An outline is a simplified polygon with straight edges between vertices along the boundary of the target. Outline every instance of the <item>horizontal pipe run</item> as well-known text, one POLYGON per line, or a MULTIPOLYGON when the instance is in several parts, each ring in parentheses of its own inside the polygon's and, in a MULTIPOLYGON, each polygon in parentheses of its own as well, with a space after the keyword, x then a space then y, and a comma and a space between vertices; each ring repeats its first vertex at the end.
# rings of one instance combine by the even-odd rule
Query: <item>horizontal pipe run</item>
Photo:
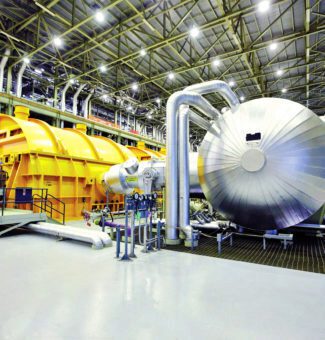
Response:
POLYGON ((68 226, 64 226, 42 222, 36 223, 32 223, 26 226, 27 229, 37 232, 49 235, 60 237, 67 238, 84 242, 92 244, 93 248, 97 249, 101 249, 104 247, 112 246, 112 241, 106 233, 99 231, 89 230, 85 230, 78 228, 68 226))
POLYGON ((211 123, 200 116, 193 111, 191 109, 189 112, 189 117, 190 121, 191 121, 196 125, 200 127, 205 130, 209 130, 211 123))

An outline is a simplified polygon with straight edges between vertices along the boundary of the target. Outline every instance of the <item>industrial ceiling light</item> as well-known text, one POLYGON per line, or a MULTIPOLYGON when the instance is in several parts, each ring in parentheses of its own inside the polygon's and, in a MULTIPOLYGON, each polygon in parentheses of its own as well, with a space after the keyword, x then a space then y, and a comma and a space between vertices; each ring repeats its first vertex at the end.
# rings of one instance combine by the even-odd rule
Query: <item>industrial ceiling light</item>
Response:
POLYGON ((97 11, 95 14, 95 18, 97 22, 102 23, 104 22, 105 18, 105 16, 103 12, 101 11, 97 11))
POLYGON ((230 87, 234 87, 236 83, 234 83, 236 82, 232 80, 231 81, 230 80, 228 84, 230 87))
POLYGON ((266 0, 262 0, 264 1, 260 1, 258 5, 258 8, 259 12, 263 12, 261 13, 267 12, 270 8, 270 1, 266 0))
POLYGON ((63 40, 59 37, 54 37, 53 42, 56 47, 61 47, 63 44, 63 40))
POLYGON ((159 104, 161 103, 161 99, 160 98, 156 98, 156 103, 159 104))
POLYGON ((133 91, 137 91, 138 89, 138 85, 139 84, 136 83, 132 84, 132 89, 133 91))
POLYGON ((221 63, 219 59, 214 59, 216 60, 213 60, 212 64, 215 68, 216 67, 220 66, 221 63))
POLYGON ((131 112, 133 108, 132 107, 131 105, 128 105, 126 109, 127 109, 127 111, 131 112))
POLYGON ((75 78, 74 80, 73 78, 68 81, 72 84, 76 83, 75 82, 75 78))
POLYGON ((240 97, 240 101, 244 102, 243 101, 246 99, 244 98, 246 97, 242 96, 240 97))
POLYGON ((190 31, 190 36, 193 38, 197 38, 199 36, 200 32, 199 27, 198 29, 195 25, 190 31))
POLYGON ((29 64, 30 63, 30 59, 28 57, 24 57, 23 60, 23 61, 25 64, 29 64))
POLYGON ((168 75, 168 77, 171 81, 172 80, 175 78, 175 74, 172 72, 171 71, 168 75))
POLYGON ((283 74, 283 70, 279 69, 278 71, 277 69, 276 75, 278 76, 282 76, 283 74))
POLYGON ((152 115, 150 114, 148 114, 147 117, 148 119, 152 119, 152 115))
POLYGON ((140 51, 140 55, 144 57, 147 53, 145 49, 141 49, 140 51))
POLYGON ((102 97, 102 99, 106 100, 108 97, 107 93, 106 95, 105 93, 102 97))
POLYGON ((42 74, 43 70, 44 69, 35 68, 35 73, 40 74, 42 74))
POLYGON ((274 51, 275 50, 276 50, 278 45, 276 44, 278 43, 273 42, 275 43, 271 43, 269 46, 270 50, 274 51))
POLYGON ((284 88, 280 91, 283 93, 287 93, 288 90, 285 88, 284 88))
POLYGON ((105 65, 101 65, 99 68, 100 71, 104 73, 105 72, 107 71, 107 67, 105 65))

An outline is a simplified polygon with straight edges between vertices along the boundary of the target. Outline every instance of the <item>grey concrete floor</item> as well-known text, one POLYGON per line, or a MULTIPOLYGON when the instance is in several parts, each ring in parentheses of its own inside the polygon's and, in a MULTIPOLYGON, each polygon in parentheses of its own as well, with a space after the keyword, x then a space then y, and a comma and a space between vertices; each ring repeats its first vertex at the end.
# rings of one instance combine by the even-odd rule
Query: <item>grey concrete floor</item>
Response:
POLYGON ((7 236, 0 239, 0 339, 142 339, 287 339, 325 339, 325 279, 324 275, 174 252, 165 250, 148 254, 138 252, 139 258, 129 263, 118 262, 114 257, 114 247, 95 251, 88 246, 68 241, 57 242, 52 238, 35 234, 7 236))

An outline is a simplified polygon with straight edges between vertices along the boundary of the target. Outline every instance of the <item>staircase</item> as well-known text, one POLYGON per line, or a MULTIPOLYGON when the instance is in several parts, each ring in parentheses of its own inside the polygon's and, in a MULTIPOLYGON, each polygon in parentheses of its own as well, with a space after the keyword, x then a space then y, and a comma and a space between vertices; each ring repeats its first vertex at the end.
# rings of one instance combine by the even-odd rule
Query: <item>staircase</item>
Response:
POLYGON ((57 224, 60 224, 65 225, 65 204, 63 201, 48 193, 47 189, 44 189, 44 192, 42 189, 41 194, 34 194, 33 197, 33 207, 39 208, 41 212, 45 212, 47 216, 49 222, 57 224), (53 217, 55 213, 60 215, 59 219, 53 217), (58 208, 53 207, 58 205, 58 208))

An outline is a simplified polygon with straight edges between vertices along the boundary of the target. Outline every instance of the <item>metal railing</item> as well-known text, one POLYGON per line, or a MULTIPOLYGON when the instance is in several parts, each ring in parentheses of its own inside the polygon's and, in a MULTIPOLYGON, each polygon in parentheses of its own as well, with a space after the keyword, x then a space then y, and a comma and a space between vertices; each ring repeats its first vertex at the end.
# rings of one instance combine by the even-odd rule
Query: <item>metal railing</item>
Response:
POLYGON ((63 201, 48 193, 48 189, 42 188, 19 187, 15 188, 8 188, 5 187, 1 188, 3 191, 2 200, 0 200, 1 210, 1 215, 4 216, 4 211, 8 204, 12 204, 16 207, 22 204, 30 204, 30 209, 34 211, 36 207, 41 213, 44 212, 50 217, 54 219, 54 212, 60 215, 62 220, 60 223, 65 224, 65 213, 66 211, 65 204, 63 201), (25 190, 26 194, 26 198, 19 200, 19 197, 17 195, 18 190, 25 190), (15 191, 15 195, 14 198, 9 198, 11 195, 11 191, 15 191), (59 206, 58 209, 54 207, 55 202, 59 206), (32 193, 37 190, 40 193, 32 193))
POLYGON ((51 218, 52 216, 54 211, 61 215, 62 217, 62 223, 64 226, 65 222, 65 210, 66 212, 65 202, 64 202, 56 197, 48 193, 47 192, 46 201, 46 202, 50 203, 51 209, 51 218), (58 203, 59 207, 63 209, 60 210, 53 207, 53 202, 50 200, 53 200, 58 203))

